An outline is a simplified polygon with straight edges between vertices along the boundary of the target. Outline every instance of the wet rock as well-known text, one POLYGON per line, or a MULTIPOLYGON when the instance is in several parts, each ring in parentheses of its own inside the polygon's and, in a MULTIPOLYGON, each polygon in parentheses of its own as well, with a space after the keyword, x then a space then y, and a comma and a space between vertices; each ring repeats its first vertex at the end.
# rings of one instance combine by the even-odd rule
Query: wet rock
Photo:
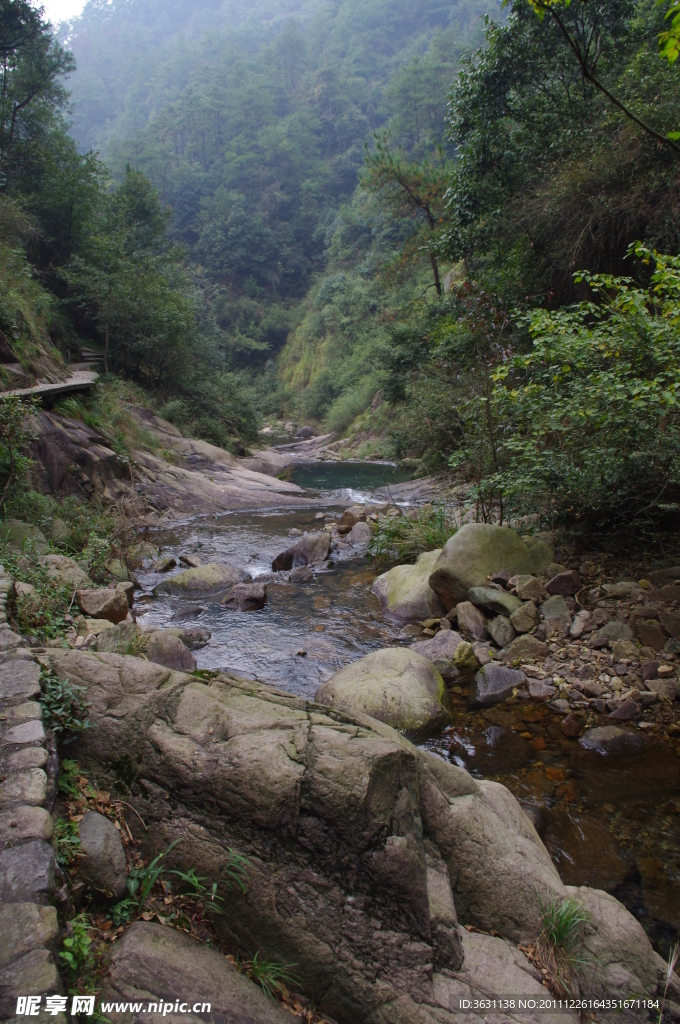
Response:
POLYGON ((199 626, 188 626, 186 627, 173 627, 169 628, 165 631, 174 635, 190 650, 198 650, 204 648, 209 642, 211 638, 211 634, 206 628, 199 626))
POLYGON ((321 564, 327 559, 330 552, 331 539, 329 533, 322 531, 306 534, 295 544, 276 557, 271 566, 274 572, 291 570, 300 566, 321 564))
POLYGON ((468 601, 464 601, 456 606, 458 630, 462 636, 471 641, 482 641, 488 637, 486 616, 475 605, 468 601))
POLYGON ((81 845, 81 857, 78 862, 78 876, 88 887, 96 892, 121 899, 126 892, 127 869, 125 853, 119 832, 108 818, 94 811, 87 811, 78 825, 81 845))
POLYGON ((342 535, 348 534, 353 528, 353 527, 366 518, 366 510, 360 506, 354 506, 345 510, 338 523, 338 532, 342 535))
POLYGON ((39 564, 43 566, 50 577, 72 587, 86 587, 92 585, 87 573, 81 568, 75 560, 66 556, 55 554, 49 554, 39 558, 39 564))
POLYGON ((172 556, 164 556, 155 562, 152 567, 152 571, 158 573, 165 573, 170 571, 177 567, 177 560, 172 556))
POLYGON ((189 568, 199 568, 202 564, 202 560, 199 556, 192 554, 187 555, 181 555, 179 559, 180 563, 185 566, 189 568))
POLYGON ((289 577, 289 581, 295 583, 310 582, 314 577, 312 570, 307 566, 302 566, 291 571, 289 577))
POLYGON ((680 785, 680 762, 673 751, 653 737, 644 734, 639 730, 612 724, 587 730, 580 738, 571 756, 572 765, 579 775, 579 786, 585 798, 598 802, 617 802, 656 797, 660 791, 673 793, 680 785))
POLYGON ((517 635, 510 619, 503 615, 500 615, 489 621, 487 625, 488 632, 498 647, 506 647, 517 635))
POLYGON ((549 598, 541 605, 540 612, 542 617, 551 629, 556 632, 565 634, 569 632, 572 622, 571 614, 564 598, 558 594, 549 598))
POLYGON ((514 587, 518 598, 522 601, 531 601, 536 603, 540 603, 547 598, 548 594, 542 582, 534 576, 525 574, 514 576, 510 581, 510 585, 514 587))
POLYGON ((357 712, 368 715, 397 729, 412 732, 419 732, 441 721, 444 713, 442 702, 445 691, 443 679, 429 660, 410 649, 388 648, 370 654, 346 667, 332 677, 317 690, 315 701, 351 712, 357 712))
POLYGON ((104 619, 116 624, 125 620, 128 616, 129 606, 126 594, 120 591, 108 589, 84 590, 77 590, 76 595, 76 601, 81 611, 89 618, 102 620, 104 619))
POLYGON ((255 611, 263 608, 267 602, 267 590, 266 586, 256 583, 242 583, 233 587, 222 600, 221 604, 227 607, 234 607, 241 611, 255 611))
POLYGON ((568 810, 557 807, 551 810, 546 832, 543 838, 564 883, 568 885, 585 885, 611 892, 624 883, 635 870, 635 862, 632 856, 616 842, 607 823, 596 816, 582 811, 568 810))
POLYGON ((588 647, 592 649, 597 649, 605 647, 614 642, 627 640, 630 641, 634 638, 631 628, 624 622, 618 620, 614 620, 605 624, 594 634, 588 642, 588 647))
POLYGON ((510 664, 516 661, 525 660, 542 660, 548 655, 548 645, 529 634, 519 636, 510 644, 499 653, 499 659, 510 664))
POLYGON ((538 609, 532 600, 525 602, 515 611, 510 615, 510 622, 516 633, 523 634, 530 632, 538 623, 539 619, 539 614, 538 609))
POLYGON ((560 723, 560 728, 563 734, 570 738, 576 738, 582 733, 584 724, 582 720, 574 714, 568 714, 560 723))
POLYGON ((359 522, 352 527, 351 531, 347 534, 346 541, 353 546, 355 550, 364 553, 368 550, 372 537, 371 529, 366 522, 359 522))
MULTIPOLYGON (((412 644, 410 649, 431 661, 442 677, 449 682, 454 682, 460 677, 461 673, 458 665, 465 663, 465 658, 457 657, 459 648, 463 645, 470 647, 465 642, 460 634, 453 630, 441 631, 432 639, 417 642, 412 644)), ((473 660, 474 667, 477 667, 476 660, 473 660)))
POLYGON ((641 710, 639 706, 634 700, 629 698, 621 703, 614 711, 609 714, 608 719, 612 722, 619 722, 636 721, 640 718, 641 710))
POLYGON ((660 623, 653 619, 637 620, 635 626, 638 637, 642 645, 656 651, 662 650, 666 642, 667 638, 661 627, 660 623))
MULTIPOLYGON (((150 922, 136 921, 112 948, 110 969, 107 973, 101 998, 117 1001, 148 1001, 148 993, 161 993, 163 1000, 172 1005, 178 1000, 192 1005, 210 1003, 213 1019, 241 1024, 289 1024, 291 1015, 273 999, 268 999, 262 989, 236 970, 217 949, 207 947, 195 939, 176 930, 150 922)), ((123 1015, 113 1013, 110 1018, 116 1023, 123 1020, 123 1015)), ((190 1024, 195 1024, 201 1018, 197 1015, 186 1017, 190 1024)))
POLYGON ((249 575, 242 570, 225 563, 208 563, 201 566, 187 570, 159 584, 154 590, 154 594, 163 593, 196 594, 198 596, 227 590, 238 583, 250 581, 249 575))
POLYGON ((520 671, 512 670, 494 662, 491 662, 480 669, 475 678, 475 688, 474 701, 480 705, 488 705, 500 703, 513 694, 513 690, 525 683, 525 675, 520 671))
POLYGON ((555 687, 543 680, 529 679, 528 684, 529 693, 531 698, 538 701, 544 702, 553 698, 557 692, 555 687))
POLYGON ((375 580, 372 589, 380 600, 385 614, 401 622, 416 621, 443 615, 444 609, 436 594, 430 587, 428 582, 434 565, 439 557, 440 551, 436 550, 419 555, 415 565, 405 565, 397 566, 375 580))
POLYGON ((468 600, 477 606, 492 614, 508 616, 521 607, 521 601, 515 596, 504 591, 486 587, 474 587, 468 591, 468 600))
POLYGON ((514 530, 489 524, 467 524, 448 540, 436 563, 429 582, 447 610, 465 599, 471 587, 484 587, 489 575, 503 569, 517 574, 541 572, 552 559, 552 553, 546 544, 540 542, 530 545, 524 542, 514 530))
POLYGON ((48 542, 41 530, 36 527, 15 519, 8 519, 0 523, 0 543, 5 544, 11 550, 15 552, 29 552, 33 554, 43 555, 47 553, 49 546, 48 542))
POLYGON ((580 576, 578 572, 574 570, 569 570, 560 573, 553 577, 546 585, 547 592, 551 595, 559 595, 564 597, 573 596, 579 591, 582 585, 580 576))

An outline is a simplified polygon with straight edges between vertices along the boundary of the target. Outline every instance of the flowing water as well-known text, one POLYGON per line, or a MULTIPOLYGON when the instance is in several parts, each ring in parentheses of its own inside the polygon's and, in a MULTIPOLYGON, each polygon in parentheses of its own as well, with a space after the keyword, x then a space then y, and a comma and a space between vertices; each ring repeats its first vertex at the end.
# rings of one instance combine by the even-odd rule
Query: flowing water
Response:
MULTIPOLYGON (((541 834, 565 882, 572 885, 585 884, 614 893, 640 919, 659 951, 665 955, 680 929, 680 796, 678 785, 680 758, 673 749, 653 747, 633 761, 582 758, 578 741, 562 735, 558 718, 546 706, 533 703, 471 712, 463 695, 452 697, 450 726, 426 744, 430 750, 467 768, 476 777, 500 780, 519 798, 541 834)), ((378 572, 371 559, 365 557, 314 571, 311 579, 298 583, 268 583, 268 605, 258 613, 223 609, 216 599, 191 600, 173 596, 152 597, 151 590, 168 574, 138 573, 145 592, 137 604, 138 620, 142 625, 201 624, 213 634, 209 645, 195 652, 199 668, 221 668, 311 698, 319 684, 340 668, 374 650, 401 643, 399 626, 386 621, 370 587, 378 572)), ((273 558, 293 542, 288 531, 324 528, 315 518, 319 510, 338 515, 351 503, 371 501, 377 489, 405 478, 393 467, 371 464, 321 463, 296 466, 291 478, 311 491, 309 508, 260 510, 199 518, 158 537, 165 555, 197 554, 203 562, 227 562, 247 571, 255 579, 270 573, 273 558)))

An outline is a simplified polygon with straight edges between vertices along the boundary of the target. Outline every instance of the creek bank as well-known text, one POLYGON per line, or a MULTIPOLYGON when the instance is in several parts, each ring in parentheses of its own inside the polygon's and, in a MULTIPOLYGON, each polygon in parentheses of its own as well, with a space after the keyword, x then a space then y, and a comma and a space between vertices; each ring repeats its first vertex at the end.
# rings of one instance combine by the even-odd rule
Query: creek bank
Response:
POLYGON ((107 771, 137 774, 130 801, 148 830, 132 817, 128 824, 151 857, 180 839, 168 856, 170 865, 215 879, 224 898, 225 914, 215 920, 219 934, 244 949, 260 949, 286 963, 296 963, 307 993, 340 1024, 390 1021, 401 1024, 457 1021, 456 1001, 462 986, 486 992, 496 981, 488 975, 488 962, 496 956, 525 992, 534 995, 541 982, 516 945, 535 939, 542 926, 541 900, 565 900, 572 891, 591 913, 584 938, 599 967, 578 977, 582 995, 656 991, 661 968, 641 927, 614 898, 588 889, 569 890, 563 885, 539 837, 515 800, 502 785, 476 781, 466 772, 414 747, 394 730, 366 717, 342 714, 257 684, 218 675, 208 681, 172 672, 132 657, 52 650, 42 657, 54 672, 86 688, 93 728, 79 737, 73 753, 107 771), (222 887, 229 846, 249 859, 247 895, 222 887), (459 930, 459 921, 506 940, 467 940, 459 930))

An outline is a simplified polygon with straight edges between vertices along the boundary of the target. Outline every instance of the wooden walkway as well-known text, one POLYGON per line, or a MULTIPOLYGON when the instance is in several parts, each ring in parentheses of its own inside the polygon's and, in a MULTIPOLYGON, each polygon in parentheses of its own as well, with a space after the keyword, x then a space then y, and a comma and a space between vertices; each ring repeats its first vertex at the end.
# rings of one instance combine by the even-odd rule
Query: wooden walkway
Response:
POLYGON ((99 378, 99 374, 94 371, 77 371, 65 380, 55 383, 48 383, 38 384, 30 388, 17 389, 0 393, 0 401, 10 397, 58 397, 69 394, 90 390, 99 378))

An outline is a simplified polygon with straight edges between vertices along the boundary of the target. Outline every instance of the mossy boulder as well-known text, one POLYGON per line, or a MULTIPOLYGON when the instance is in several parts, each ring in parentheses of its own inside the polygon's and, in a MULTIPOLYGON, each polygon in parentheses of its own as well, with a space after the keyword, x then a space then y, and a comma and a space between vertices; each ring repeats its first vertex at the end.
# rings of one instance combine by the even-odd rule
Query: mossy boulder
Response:
POLYGON ((225 563, 207 563, 207 564, 186 570, 175 576, 158 584, 154 590, 154 594, 162 593, 193 594, 202 595, 227 591, 237 584, 243 582, 250 581, 251 577, 242 570, 225 563))
POLYGON ((0 543, 5 544, 11 550, 17 552, 29 551, 34 554, 43 555, 50 549, 47 539, 39 528, 16 519, 9 519, 0 523, 0 543))
POLYGON ((471 588, 486 586, 488 577, 492 574, 504 570, 513 574, 526 574, 533 575, 543 572, 553 561, 553 552, 544 541, 524 541, 517 532, 511 529, 490 524, 466 524, 448 540, 435 563, 428 582, 446 610, 467 599, 471 588))
POLYGON ((445 692, 444 680, 430 660, 411 650, 400 648, 387 648, 370 654, 341 670, 319 688, 315 700, 352 713, 362 713, 400 730, 412 733, 421 732, 441 721, 445 713, 442 702, 445 692))
POLYGON ((415 565, 399 565, 377 578, 372 587, 373 592, 379 597, 386 615, 397 620, 405 622, 417 621, 443 615, 444 609, 437 595, 429 584, 429 579, 441 553, 441 549, 420 554, 415 565))

